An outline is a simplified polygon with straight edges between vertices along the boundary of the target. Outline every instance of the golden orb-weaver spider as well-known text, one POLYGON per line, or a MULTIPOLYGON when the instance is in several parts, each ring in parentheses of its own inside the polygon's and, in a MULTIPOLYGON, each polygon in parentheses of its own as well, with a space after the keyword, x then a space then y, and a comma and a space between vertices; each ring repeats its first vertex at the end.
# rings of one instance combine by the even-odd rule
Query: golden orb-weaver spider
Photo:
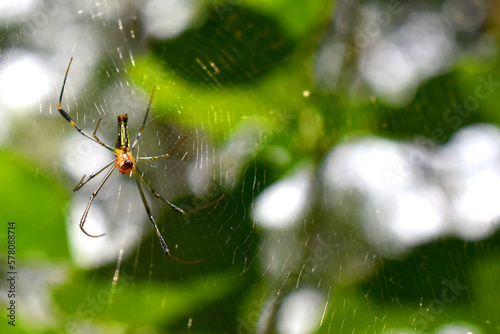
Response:
MULTIPOLYGON (((101 169, 85 178, 85 174, 73 191, 77 191, 89 181, 108 168, 113 165, 108 171, 91 195, 88 203, 79 224, 81 230, 87 235, 91 237, 100 237, 106 234, 92 235, 85 231, 84 226, 91 204, 104 184, 116 168, 121 173, 134 177, 143 203, 148 216, 151 222, 165 254, 175 261, 184 264, 195 264, 203 261, 202 259, 191 261, 187 261, 181 260, 171 255, 169 250, 158 228, 144 193, 141 182, 143 182, 154 196, 167 204, 178 213, 186 214, 187 212, 178 207, 158 194, 149 184, 142 173, 138 169, 136 162, 141 161, 150 161, 167 158, 178 148, 187 137, 182 138, 176 145, 170 153, 156 156, 133 157, 132 152, 141 138, 149 112, 153 98, 155 87, 153 89, 143 122, 132 143, 130 143, 128 128, 128 116, 125 112, 118 115, 118 135, 115 147, 111 147, 100 140, 96 134, 101 120, 100 118, 92 135, 90 135, 79 127, 73 120, 66 111, 61 108, 61 103, 65 86, 69 71, 73 58, 71 58, 66 71, 59 98, 58 106, 58 110, 63 117, 81 134, 91 140, 99 144, 115 154, 115 158, 101 169)), ((195 210, 199 210, 217 203, 224 195, 213 202, 195 210)))

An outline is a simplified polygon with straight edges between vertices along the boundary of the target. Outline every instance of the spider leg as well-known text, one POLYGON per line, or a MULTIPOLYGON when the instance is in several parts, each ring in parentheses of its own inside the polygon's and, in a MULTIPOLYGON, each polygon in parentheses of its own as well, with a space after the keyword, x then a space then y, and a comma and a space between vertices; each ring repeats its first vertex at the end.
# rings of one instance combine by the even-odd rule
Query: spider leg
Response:
POLYGON ((142 172, 140 172, 136 165, 136 173, 140 175, 145 184, 152 194, 157 198, 161 200, 167 204, 173 209, 179 213, 183 214, 187 213, 186 212, 169 201, 160 196, 149 184, 145 178, 142 172))
POLYGON ((108 145, 107 145, 104 143, 98 138, 96 133, 101 121, 101 119, 99 119, 95 129, 92 136, 98 143, 100 143, 104 144, 104 146, 114 151, 114 148, 108 145))
POLYGON ((67 112, 62 109, 61 106, 62 99, 65 86, 70 67, 72 62, 73 58, 71 58, 67 68, 66 73, 64 78, 58 103, 58 110, 63 117, 80 133, 86 137, 106 148, 109 150, 113 151, 115 149, 114 148, 104 143, 97 138, 94 132, 94 136, 91 136, 80 128, 72 119, 67 112))
POLYGON ((111 168, 103 179, 91 195, 89 199, 89 201, 82 217, 79 225, 81 230, 87 235, 91 237, 100 237, 104 235, 105 235, 105 233, 98 235, 92 235, 85 231, 84 228, 84 224, 86 220, 90 207, 94 199, 103 185, 115 169, 116 165, 111 168))
POLYGON ((157 156, 153 156, 139 157, 136 158, 137 161, 152 161, 169 157, 182 143, 187 137, 186 135, 183 139, 181 139, 171 151, 170 153, 165 154, 157 156))
POLYGON ((111 165, 111 164, 115 162, 115 160, 112 160, 111 162, 106 165, 98 171, 92 174, 86 179, 84 174, 82 178, 80 181, 77 185, 73 190, 75 192, 85 185, 85 184, 96 176, 111 165))
POLYGON ((131 147, 131 150, 133 150, 136 145, 139 141, 142 135, 142 133, 145 127, 146 122, 149 112, 150 108, 153 98, 156 86, 156 84, 153 88, 150 99, 142 125, 139 130, 135 138, 131 147))
POLYGON ((225 193, 217 199, 203 206, 198 208, 194 208, 190 210, 186 211, 178 207, 169 201, 165 199, 154 190, 147 181, 142 173, 138 170, 136 165, 136 171, 141 177, 147 187, 154 196, 164 202, 177 212, 182 214, 186 214, 202 210, 211 206, 215 204, 225 197, 225 193))
POLYGON ((135 178, 140 195, 144 205, 146 211, 149 218, 152 223, 153 227, 160 242, 162 248, 166 255, 176 262, 183 264, 195 264, 204 261, 201 259, 193 261, 187 261, 181 260, 177 258, 170 254, 169 250, 159 230, 153 216, 147 201, 141 185, 141 180, 136 172, 135 174, 135 178))
POLYGON ((184 211, 185 214, 189 214, 193 212, 200 211, 209 207, 217 203, 223 198, 224 198, 226 194, 224 194, 217 199, 207 204, 200 207, 194 208, 190 210, 186 211, 184 211))

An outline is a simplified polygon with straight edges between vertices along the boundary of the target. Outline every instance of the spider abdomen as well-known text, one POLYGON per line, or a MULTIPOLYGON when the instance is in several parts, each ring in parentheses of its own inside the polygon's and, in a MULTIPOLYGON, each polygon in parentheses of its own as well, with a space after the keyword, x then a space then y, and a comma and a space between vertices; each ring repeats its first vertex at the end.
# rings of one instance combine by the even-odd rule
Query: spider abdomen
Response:
POLYGON ((129 152, 117 152, 116 161, 116 166, 117 166, 120 173, 125 174, 132 174, 135 169, 135 163, 131 153, 129 152))

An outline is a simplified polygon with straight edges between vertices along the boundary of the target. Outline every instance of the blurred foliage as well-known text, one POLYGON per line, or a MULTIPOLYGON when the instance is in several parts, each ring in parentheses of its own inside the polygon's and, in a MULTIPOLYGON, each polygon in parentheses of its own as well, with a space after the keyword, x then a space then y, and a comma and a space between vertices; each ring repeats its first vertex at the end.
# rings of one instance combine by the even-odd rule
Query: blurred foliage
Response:
POLYGON ((222 278, 215 275, 208 278, 200 278, 190 281, 179 283, 167 283, 157 279, 153 281, 146 280, 142 281, 129 273, 122 272, 116 285, 112 288, 111 283, 113 276, 113 270, 101 270, 101 274, 97 274, 79 271, 75 272, 69 283, 57 291, 55 297, 60 307, 71 318, 75 316, 80 317, 85 321, 92 320, 105 323, 110 320, 129 324, 133 328, 141 328, 144 324, 161 327, 171 325, 180 318, 187 318, 193 313, 206 308, 209 303, 224 297, 237 287, 236 280, 224 280, 225 284, 220 284, 222 278), (92 284, 89 289, 82 289, 90 280, 92 284))
POLYGON ((15 222, 15 228, 17 248, 16 257, 20 263, 36 259, 41 260, 49 258, 53 260, 69 258, 69 254, 65 227, 66 201, 68 197, 68 192, 62 185, 58 183, 48 171, 38 168, 35 163, 10 151, 0 150, 0 158, 2 165, 2 172, 0 174, 0 219, 5 224, 0 237, 1 245, 7 245, 7 222, 15 222))

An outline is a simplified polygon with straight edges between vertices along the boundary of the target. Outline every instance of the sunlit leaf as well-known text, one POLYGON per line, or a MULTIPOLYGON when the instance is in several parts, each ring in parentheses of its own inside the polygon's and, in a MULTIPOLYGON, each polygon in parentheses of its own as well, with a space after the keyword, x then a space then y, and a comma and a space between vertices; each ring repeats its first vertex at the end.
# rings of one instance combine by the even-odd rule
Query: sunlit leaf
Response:
POLYGON ((0 159, 2 163, 2 171, 0 175, 0 220, 4 226, 1 230, 2 242, 4 246, 7 232, 7 222, 15 222, 16 248, 16 257, 20 259, 28 257, 46 256, 53 258, 68 258, 68 252, 64 215, 65 207, 68 197, 67 192, 43 170, 39 169, 32 161, 8 151, 2 150, 0 154, 0 159))

